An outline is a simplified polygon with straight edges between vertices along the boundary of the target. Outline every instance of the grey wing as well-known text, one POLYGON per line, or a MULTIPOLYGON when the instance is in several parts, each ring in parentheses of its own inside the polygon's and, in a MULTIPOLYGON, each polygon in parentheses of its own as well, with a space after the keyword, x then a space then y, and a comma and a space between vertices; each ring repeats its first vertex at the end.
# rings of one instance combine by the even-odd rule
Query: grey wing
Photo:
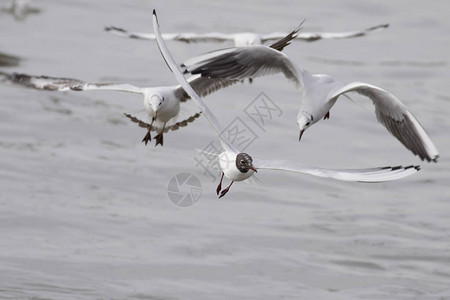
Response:
POLYGON ((236 80, 246 79, 252 77, 258 77, 271 74, 283 73, 285 77, 294 83, 298 87, 303 86, 301 72, 288 57, 283 53, 267 46, 259 45, 230 48, 211 52, 191 59, 186 61, 182 66, 186 69, 185 73, 188 72, 192 74, 200 74, 204 77, 219 78, 224 78, 236 80))
POLYGON ((36 76, 20 73, 13 73, 8 75, 8 80, 13 83, 36 89, 54 91, 66 91, 73 90, 77 91, 90 90, 112 90, 139 93, 143 92, 141 88, 128 84, 102 83, 89 83, 75 79, 69 78, 61 78, 45 76, 36 76))
MULTIPOLYGON (((164 124, 161 122, 157 123, 159 122, 156 121, 151 125, 147 122, 138 118, 138 117, 132 115, 127 113, 123 114, 133 122, 138 124, 139 127, 144 128, 148 130, 150 127, 150 131, 154 131, 160 133, 162 130, 164 124)), ((172 123, 173 124, 166 124, 164 127, 164 131, 162 132, 166 133, 169 131, 174 131, 180 128, 180 127, 184 127, 188 125, 197 119, 201 114, 201 112, 198 112, 191 116, 190 116, 186 119, 172 123)))
POLYGON ((20 73, 10 73, 12 74, 7 74, 5 78, 9 81, 15 84, 21 85, 27 87, 43 90, 58 91, 66 91, 71 89, 71 86, 82 84, 83 82, 76 79, 66 78, 60 78, 45 76, 36 76, 20 73))
MULTIPOLYGON (((104 28, 105 30, 106 31, 118 36, 130 38, 135 39, 150 40, 154 40, 156 39, 154 34, 150 33, 146 33, 132 32, 127 30, 120 27, 113 26, 109 26, 104 28)), ((166 34, 164 38, 167 39, 173 39, 179 34, 166 34)))
MULTIPOLYGON (((224 42, 233 39, 232 35, 225 34, 216 32, 212 32, 210 33, 181 33, 177 35, 174 39, 188 43, 193 42, 224 42)), ((163 34, 163 38, 166 39, 165 35, 163 34)))
POLYGON ((332 178, 337 180, 346 181, 369 182, 380 182, 400 179, 414 174, 421 169, 420 167, 411 165, 406 167, 401 166, 359 169, 335 169, 321 168, 285 160, 265 160, 253 159, 253 166, 257 169, 269 169, 287 171, 301 173, 326 178, 332 178))
MULTIPOLYGON (((305 32, 299 33, 296 37, 296 39, 311 42, 323 39, 344 39, 348 38, 361 37, 369 34, 389 27, 389 24, 383 24, 360 30, 351 31, 343 32, 305 32)), ((277 33, 268 34, 262 37, 263 42, 266 41, 279 39, 286 34, 278 31, 277 33)))
MULTIPOLYGON (((202 34, 190 33, 167 33, 162 35, 165 40, 175 40, 187 43, 196 42, 210 42, 212 41, 217 42, 221 42, 226 41, 232 39, 229 35, 218 33, 206 33, 202 34)), ((146 33, 132 32, 122 28, 114 26, 105 27, 105 31, 109 32, 116 35, 135 39, 152 40, 156 40, 155 34, 150 33, 146 33)))
POLYGON ((348 92, 356 92, 371 99, 375 106, 375 112, 378 121, 386 127, 389 132, 393 135, 408 149, 414 154, 419 156, 423 160, 432 161, 437 162, 439 155, 438 151, 423 127, 415 117, 400 100, 390 93, 378 87, 364 83, 355 82, 343 86, 331 92, 328 97, 329 100, 336 99, 341 95, 348 92))
MULTIPOLYGON (((225 88, 241 81, 237 80, 233 80, 218 78, 210 78, 198 76, 193 76, 187 80, 191 86, 196 93, 201 97, 206 96, 223 88, 225 88)), ((188 94, 184 90, 180 85, 175 90, 175 94, 179 100, 183 102, 190 98, 188 94)))

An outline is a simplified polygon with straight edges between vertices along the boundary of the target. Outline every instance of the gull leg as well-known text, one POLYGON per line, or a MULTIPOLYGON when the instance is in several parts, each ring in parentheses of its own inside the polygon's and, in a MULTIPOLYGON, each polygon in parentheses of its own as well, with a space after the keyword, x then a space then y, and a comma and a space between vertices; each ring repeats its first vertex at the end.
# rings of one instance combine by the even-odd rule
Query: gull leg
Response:
POLYGON ((146 146, 148 142, 151 141, 151 135, 150 130, 151 132, 151 127, 150 127, 147 132, 147 133, 143 139, 142 142, 146 142, 145 143, 146 146))
POLYGON ((153 118, 151 123, 149 127, 148 126, 148 131, 144 138, 143 138, 142 142, 146 142, 145 143, 146 146, 148 142, 151 141, 151 135, 152 125, 155 120, 155 118, 153 118))
POLYGON ((165 127, 166 123, 164 123, 163 127, 160 133, 156 136, 155 137, 156 142, 155 147, 159 144, 161 144, 162 147, 163 145, 163 134, 165 127))
POLYGON ((222 191, 219 197, 219 199, 223 197, 229 190, 231 186, 234 182, 233 180, 228 187, 222 191))
POLYGON ((329 119, 330 117, 330 112, 328 111, 325 115, 323 119, 326 120, 324 119, 329 119))
POLYGON ((222 183, 222 182, 224 175, 223 171, 222 174, 221 179, 218 186, 217 187, 216 192, 218 196, 221 189, 222 183))

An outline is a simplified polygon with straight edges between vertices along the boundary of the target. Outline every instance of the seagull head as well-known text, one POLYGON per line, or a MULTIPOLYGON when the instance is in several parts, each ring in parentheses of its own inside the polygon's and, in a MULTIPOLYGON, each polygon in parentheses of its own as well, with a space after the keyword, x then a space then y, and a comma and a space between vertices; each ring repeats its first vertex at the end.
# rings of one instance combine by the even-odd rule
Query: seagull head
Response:
POLYGON ((156 118, 157 111, 160 110, 164 103, 165 98, 159 94, 158 93, 152 94, 149 99, 149 103, 151 108, 154 112, 156 118))
POLYGON ((302 111, 298 113, 297 120, 297 124, 299 128, 300 131, 299 136, 299 142, 304 132, 304 131, 312 125, 314 120, 313 116, 309 113, 302 111))
POLYGON ((250 170, 252 170, 255 172, 257 172, 256 168, 254 167, 252 163, 253 163, 252 157, 249 154, 245 153, 239 153, 236 157, 236 166, 240 172, 245 173, 246 173, 250 170))

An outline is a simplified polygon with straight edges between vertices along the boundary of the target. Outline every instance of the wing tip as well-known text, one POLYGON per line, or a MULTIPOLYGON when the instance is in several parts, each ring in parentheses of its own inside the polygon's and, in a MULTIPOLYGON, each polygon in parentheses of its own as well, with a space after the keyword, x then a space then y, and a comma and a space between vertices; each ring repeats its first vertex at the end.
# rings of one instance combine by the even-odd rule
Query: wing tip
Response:
POLYGON ((399 165, 397 166, 391 166, 381 167, 378 169, 383 170, 395 171, 400 170, 408 170, 413 168, 417 171, 419 171, 421 169, 420 165, 413 165, 405 166, 399 165))

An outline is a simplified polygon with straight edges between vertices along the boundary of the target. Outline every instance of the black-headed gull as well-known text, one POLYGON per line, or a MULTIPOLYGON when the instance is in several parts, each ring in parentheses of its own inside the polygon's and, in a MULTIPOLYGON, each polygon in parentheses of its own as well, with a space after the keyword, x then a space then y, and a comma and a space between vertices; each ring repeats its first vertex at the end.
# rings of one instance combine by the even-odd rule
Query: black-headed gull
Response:
MULTIPOLYGON (((163 146, 163 133, 182 127, 193 121, 200 116, 198 112, 184 120, 178 120, 180 109, 180 103, 189 100, 188 94, 179 86, 147 87, 143 88, 128 84, 104 83, 89 83, 75 79, 67 78, 59 78, 44 76, 34 76, 23 74, 14 73, 12 74, 3 74, 4 79, 18 84, 42 90, 59 91, 66 91, 107 90, 127 92, 141 94, 144 98, 143 102, 146 114, 149 124, 130 114, 124 114, 134 122, 136 122, 142 127, 147 128, 147 133, 142 141, 146 144, 151 140, 151 130, 158 133, 154 138, 156 141, 155 146, 159 144, 163 146)), ((205 96, 220 89, 228 86, 237 82, 236 80, 210 79, 197 76, 193 76, 188 80, 198 94, 205 96)))
POLYGON ((299 140, 306 129, 321 120, 329 118, 329 111, 340 96, 350 92, 354 92, 368 97, 374 103, 377 120, 408 149, 423 160, 436 162, 439 156, 437 149, 424 129, 418 121, 402 102, 389 92, 373 85, 359 82, 346 83, 340 82, 327 75, 312 75, 307 71, 299 67, 294 63, 283 53, 262 45, 222 49, 215 51, 190 59, 183 64, 187 72, 194 74, 200 74, 204 77, 213 78, 223 78, 241 80, 251 77, 252 78, 269 74, 282 73, 298 87, 301 87, 302 93, 297 122, 300 131, 299 140))
MULTIPOLYGON (((235 47, 253 45, 257 45, 280 39, 288 34, 284 32, 276 32, 268 34, 263 34, 248 32, 242 32, 230 34, 215 32, 209 33, 167 33, 162 35, 165 40, 174 40, 187 43, 202 42, 218 42, 233 41, 235 47)), ((345 32, 303 32, 298 34, 295 39, 310 42, 322 39, 343 39, 364 36, 368 34, 388 27, 390 24, 382 24, 365 29, 345 32)), ((155 34, 149 33, 145 33, 131 32, 123 28, 112 26, 107 26, 105 30, 116 35, 130 38, 148 40, 155 40, 155 34)))
POLYGON ((153 28, 155 33, 158 46, 162 55, 178 82, 191 97, 198 106, 213 128, 218 136, 224 151, 219 154, 220 165, 222 170, 222 177, 217 189, 217 194, 220 194, 219 198, 223 197, 229 190, 234 181, 242 181, 248 179, 259 169, 271 169, 289 171, 313 175, 320 177, 332 178, 344 181, 376 182, 393 180, 398 179, 414 174, 420 169, 419 166, 374 168, 354 170, 332 169, 319 168, 285 160, 267 160, 253 159, 248 153, 243 153, 237 149, 226 139, 221 135, 223 129, 218 120, 208 107, 185 79, 178 66, 171 55, 161 35, 155 10, 153 10, 153 28), (222 181, 224 176, 231 180, 230 186, 221 191, 222 185, 222 181))

